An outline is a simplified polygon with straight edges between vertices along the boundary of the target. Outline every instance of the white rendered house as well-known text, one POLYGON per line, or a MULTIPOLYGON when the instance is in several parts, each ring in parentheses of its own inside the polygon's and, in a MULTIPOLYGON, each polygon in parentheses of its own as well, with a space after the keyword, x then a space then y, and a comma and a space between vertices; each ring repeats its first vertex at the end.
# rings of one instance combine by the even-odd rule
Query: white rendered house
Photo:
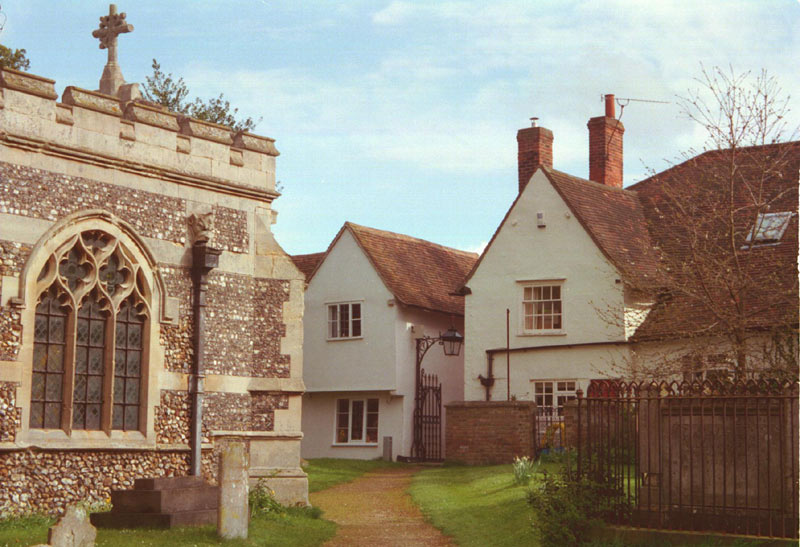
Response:
MULTIPOLYGON (((732 369, 731 344, 713 326, 726 309, 711 310, 687 291, 664 291, 666 275, 676 275, 666 267, 687 260, 678 253, 687 247, 681 227, 668 207, 676 198, 666 195, 687 189, 685 196, 715 196, 713 175, 730 165, 730 151, 707 152, 623 190, 622 185, 622 124, 614 117, 614 95, 606 97, 606 115, 589 120, 590 181, 552 169, 552 131, 537 126, 519 130, 519 194, 460 290, 465 296, 465 400, 535 400, 541 414, 558 417, 561 406, 594 379, 619 377, 637 368, 653 378, 661 362, 684 360, 692 372, 683 378, 710 378, 712 373, 732 369), (506 309, 510 316, 506 332, 506 309)), ((761 343, 769 329, 792 323, 784 317, 797 317, 797 197, 800 142, 739 149, 737 159, 744 185, 762 178, 760 189, 768 207, 764 213, 743 198, 739 209, 750 212, 737 225, 737 252, 756 269, 768 269, 769 282, 755 285, 748 304, 753 312, 748 334, 753 344, 761 343), (766 172, 760 165, 774 166, 766 172)))
MULTIPOLYGON (((454 294, 478 256, 407 236, 346 223, 339 232, 325 253, 295 256, 294 261, 306 275, 304 330, 304 381, 306 386, 302 420, 303 438, 301 450, 305 458, 326 457, 369 459, 381 457, 391 441, 391 459, 411 455, 415 401, 415 371, 417 339, 426 337, 437 338, 452 327, 463 333, 463 298, 454 294)), ((457 356, 446 356, 437 342, 425 355, 421 365, 425 373, 436 375, 441 383, 441 404, 464 399, 463 352, 457 356)))

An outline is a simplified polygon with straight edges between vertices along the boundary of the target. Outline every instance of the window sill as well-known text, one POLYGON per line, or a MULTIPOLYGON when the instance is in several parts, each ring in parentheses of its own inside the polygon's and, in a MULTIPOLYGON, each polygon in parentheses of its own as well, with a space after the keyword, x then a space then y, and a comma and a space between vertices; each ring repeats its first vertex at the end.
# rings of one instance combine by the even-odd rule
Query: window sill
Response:
POLYGON ((327 338, 326 341, 329 342, 339 342, 357 340, 363 340, 363 336, 360 336, 356 337, 347 337, 331 338, 327 338))
POLYGON ((333 443, 330 447, 378 447, 378 442, 374 443, 333 443))
POLYGON ((567 332, 563 330, 552 330, 548 331, 542 330, 544 331, 525 331, 518 334, 518 336, 534 337, 539 336, 566 336, 567 332))
POLYGON ((102 431, 74 431, 70 437, 62 430, 30 430, 18 433, 15 444, 21 447, 35 447, 51 449, 91 449, 106 450, 129 449, 135 450, 150 449, 155 449, 156 443, 152 440, 148 440, 142 432, 134 431, 123 432, 115 430, 110 436, 102 431))

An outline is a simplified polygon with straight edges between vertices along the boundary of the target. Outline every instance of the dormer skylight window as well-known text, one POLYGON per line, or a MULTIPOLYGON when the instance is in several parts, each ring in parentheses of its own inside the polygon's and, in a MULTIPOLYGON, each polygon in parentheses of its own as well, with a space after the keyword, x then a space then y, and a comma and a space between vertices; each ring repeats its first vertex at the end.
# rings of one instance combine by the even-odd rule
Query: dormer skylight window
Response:
POLYGON ((746 242, 752 246, 778 243, 783 236, 788 226, 793 213, 791 212, 779 212, 775 213, 760 213, 757 218, 753 229, 747 236, 746 242))

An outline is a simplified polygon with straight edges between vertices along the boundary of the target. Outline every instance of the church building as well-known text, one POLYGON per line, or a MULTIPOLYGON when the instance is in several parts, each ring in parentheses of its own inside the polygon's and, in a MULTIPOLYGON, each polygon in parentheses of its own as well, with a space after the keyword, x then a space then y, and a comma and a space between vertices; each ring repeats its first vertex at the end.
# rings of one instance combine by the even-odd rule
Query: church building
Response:
POLYGON ((189 118, 142 100, 136 84, 126 84, 116 61, 117 35, 133 29, 113 7, 94 34, 109 53, 99 92, 68 86, 59 100, 52 79, 0 68, 0 486, 0 515, 60 511, 68 502, 105 502, 111 490, 130 488, 136 478, 199 475, 215 483, 219 448, 228 440, 246 441, 252 480, 265 476, 282 504, 307 504, 307 477, 300 467, 302 360, 303 275, 273 238, 276 149, 272 139, 189 118))

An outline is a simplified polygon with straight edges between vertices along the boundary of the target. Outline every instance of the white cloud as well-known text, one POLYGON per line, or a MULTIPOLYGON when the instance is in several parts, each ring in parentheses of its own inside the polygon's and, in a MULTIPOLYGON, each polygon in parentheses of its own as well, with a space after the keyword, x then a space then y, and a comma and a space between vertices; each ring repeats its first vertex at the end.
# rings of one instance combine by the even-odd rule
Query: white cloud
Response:
POLYGON ((398 0, 394 0, 386 7, 373 14, 372 20, 375 24, 384 25, 398 25, 404 23, 415 11, 415 7, 408 2, 398 0))
POLYGON ((484 240, 477 244, 466 248, 464 250, 468 252, 473 252, 479 254, 477 255, 481 255, 485 249, 489 242, 484 240))

